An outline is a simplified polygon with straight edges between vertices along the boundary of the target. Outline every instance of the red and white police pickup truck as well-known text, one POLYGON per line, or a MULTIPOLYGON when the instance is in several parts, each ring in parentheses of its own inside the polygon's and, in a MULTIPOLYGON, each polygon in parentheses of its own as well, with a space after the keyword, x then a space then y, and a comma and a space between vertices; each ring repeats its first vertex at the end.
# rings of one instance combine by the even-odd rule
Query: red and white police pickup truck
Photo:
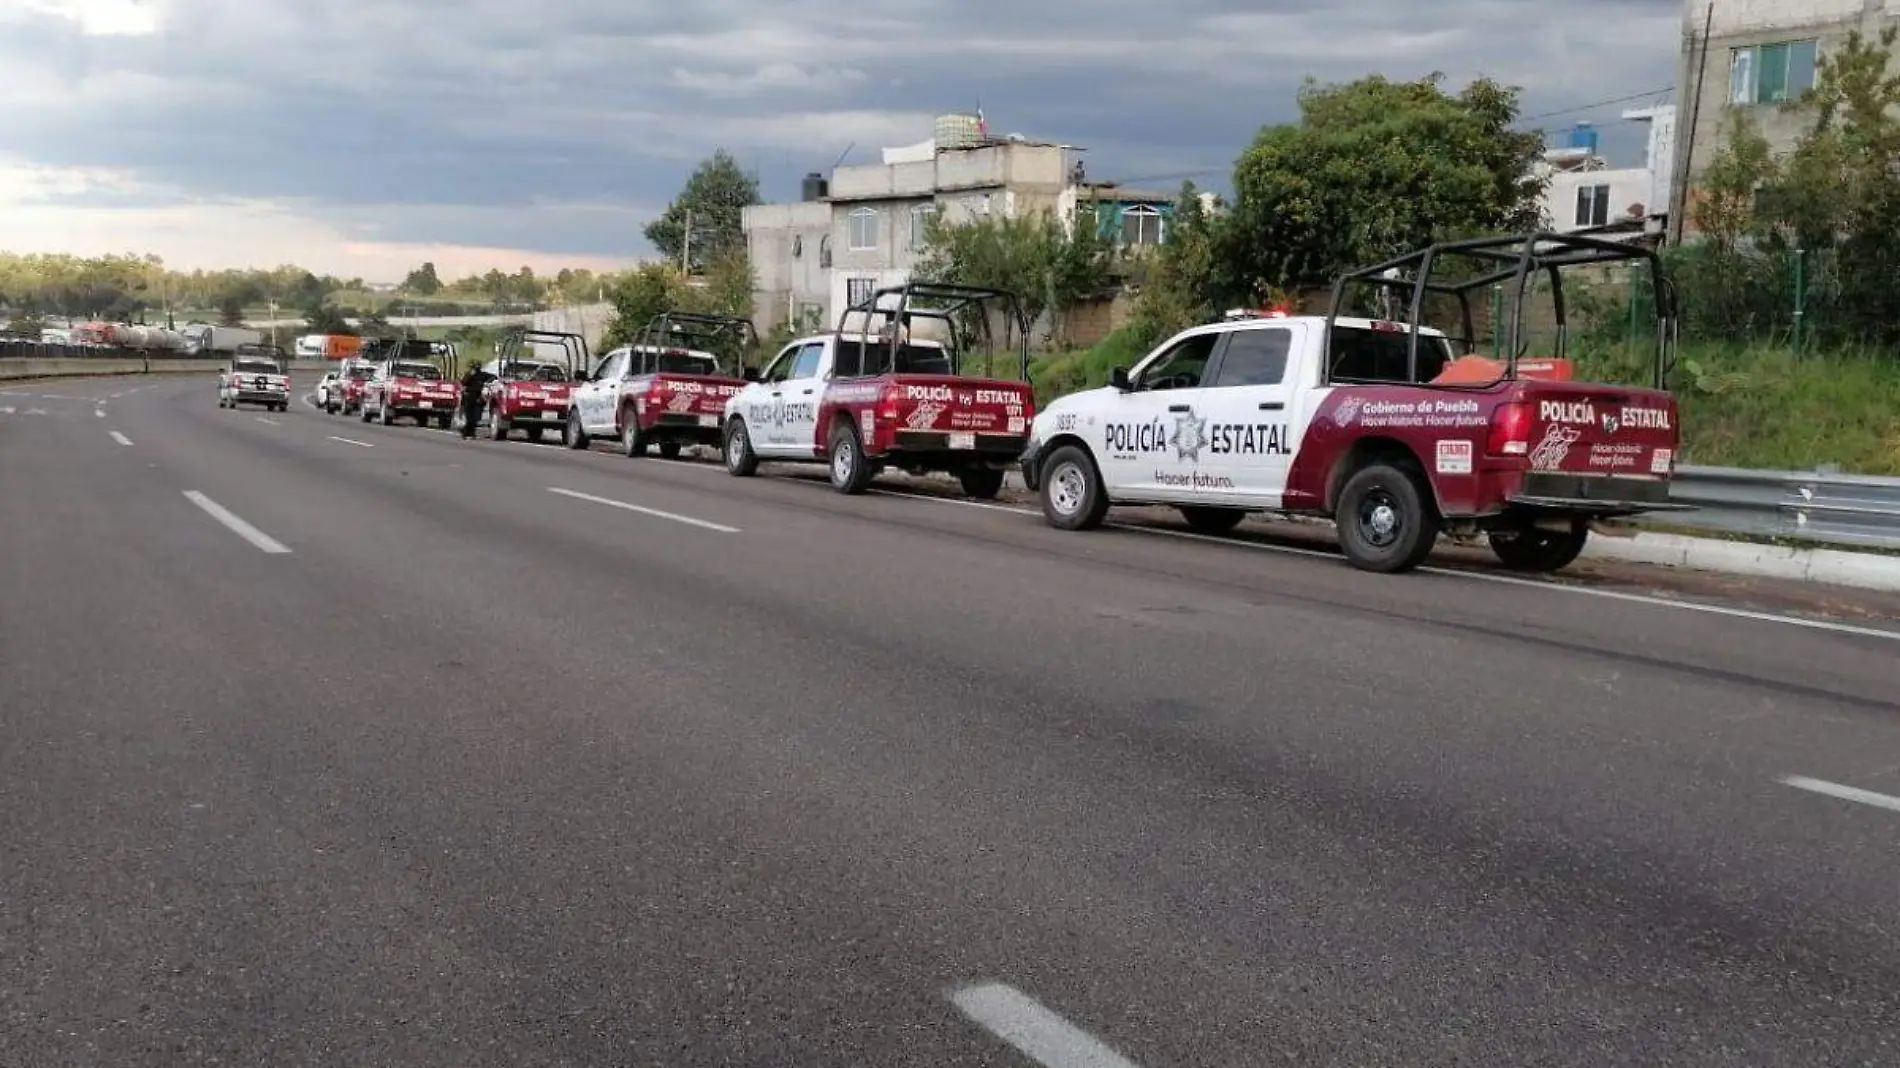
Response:
POLYGON ((721 438, 721 422, 727 401, 744 387, 745 359, 757 353, 757 338, 750 320, 730 316, 675 312, 656 317, 642 331, 636 343, 605 353, 598 373, 575 390, 564 437, 569 448, 584 449, 593 437, 616 437, 627 457, 642 457, 652 445, 663 458, 676 459, 686 445, 717 445, 721 438))
MULTIPOLYGON (((1338 315, 1261 317, 1194 327, 1168 339, 1130 370, 1116 369, 1110 386, 1059 398, 1037 416, 1022 471, 1051 525, 1070 530, 1098 526, 1110 505, 1172 505, 1203 533, 1228 531, 1249 511, 1331 516, 1348 561, 1368 571, 1401 572, 1422 563, 1440 533, 1469 538, 1484 534, 1505 566, 1527 571, 1556 571, 1579 556, 1594 521, 1671 508, 1669 485, 1681 436, 1676 400, 1665 390, 1568 381, 1569 360, 1518 358, 1521 312, 1512 316, 1501 361, 1470 354, 1469 303, 1463 347, 1441 331, 1404 323, 1338 315)), ((1673 302, 1652 251, 1598 239, 1540 235, 1449 244, 1347 276, 1334 291, 1337 310, 1350 283, 1405 289, 1407 295, 1457 296, 1552 273, 1546 268, 1634 261, 1649 268, 1659 296, 1654 383, 1665 381, 1673 337, 1673 302), (1432 261, 1463 253, 1488 264, 1458 283, 1436 284, 1427 279, 1432 261)))
POLYGON ((1027 377, 1027 330, 1015 296, 999 290, 916 283, 880 290, 844 314, 837 332, 792 341, 724 407, 724 460, 731 475, 751 476, 761 461, 827 463, 833 488, 848 494, 862 493, 881 470, 893 468, 916 474, 938 471, 955 475, 969 497, 994 498, 1027 442, 1035 402, 1027 377), (988 323, 999 309, 1010 319, 1010 336, 1023 339, 1017 358, 1018 380, 967 376, 957 325, 972 318, 988 323), (917 323, 941 323, 950 343, 911 336, 911 327, 917 323), (861 328, 845 328, 855 316, 861 328))
POLYGON ((440 429, 449 429, 460 400, 460 384, 448 378, 438 360, 446 359, 447 352, 437 343, 410 339, 394 347, 365 386, 360 418, 365 422, 376 420, 387 426, 400 417, 412 417, 420 427, 433 420, 440 429))
POLYGON ((282 360, 265 354, 239 354, 233 356, 220 376, 219 389, 219 407, 236 409, 241 404, 257 404, 268 410, 287 411, 291 390, 291 381, 282 360))
MULTIPOLYGON (((539 442, 546 431, 560 432, 570 410, 575 382, 589 364, 586 338, 570 332, 518 329, 510 331, 496 346, 496 357, 481 368, 493 378, 484 386, 482 411, 478 418, 486 421, 491 439, 505 441, 513 430, 522 430, 530 442, 539 442)), ((458 427, 462 416, 459 412, 455 420, 458 427)))

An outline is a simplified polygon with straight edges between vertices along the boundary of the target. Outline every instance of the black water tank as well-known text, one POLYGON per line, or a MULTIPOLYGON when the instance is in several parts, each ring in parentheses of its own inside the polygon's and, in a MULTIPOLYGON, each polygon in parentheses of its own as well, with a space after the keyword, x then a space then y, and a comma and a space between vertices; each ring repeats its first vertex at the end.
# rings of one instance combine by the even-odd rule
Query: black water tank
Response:
POLYGON ((820 172, 810 172, 803 178, 801 200, 808 202, 819 201, 824 199, 828 194, 828 181, 820 172))

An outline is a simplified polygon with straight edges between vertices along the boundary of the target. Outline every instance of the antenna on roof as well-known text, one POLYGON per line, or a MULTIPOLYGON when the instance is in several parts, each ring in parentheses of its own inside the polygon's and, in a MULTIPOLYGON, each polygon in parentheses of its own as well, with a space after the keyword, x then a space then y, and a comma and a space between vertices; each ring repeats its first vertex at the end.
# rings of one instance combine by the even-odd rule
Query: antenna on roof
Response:
POLYGON ((850 153, 855 147, 856 142, 854 141, 849 143, 834 162, 833 167, 834 170, 841 166, 850 153))

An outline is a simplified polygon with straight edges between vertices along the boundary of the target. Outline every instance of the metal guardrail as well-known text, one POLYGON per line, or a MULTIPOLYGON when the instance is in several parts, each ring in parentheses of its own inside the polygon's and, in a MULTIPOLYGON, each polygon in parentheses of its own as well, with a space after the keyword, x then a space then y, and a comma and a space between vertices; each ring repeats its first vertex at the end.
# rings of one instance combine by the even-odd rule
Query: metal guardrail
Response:
POLYGON ((1854 546, 1900 549, 1900 478, 1846 475, 1820 471, 1777 471, 1684 465, 1675 469, 1671 490, 1672 501, 1694 505, 1697 510, 1657 515, 1671 524, 1736 533, 1783 537, 1854 546))

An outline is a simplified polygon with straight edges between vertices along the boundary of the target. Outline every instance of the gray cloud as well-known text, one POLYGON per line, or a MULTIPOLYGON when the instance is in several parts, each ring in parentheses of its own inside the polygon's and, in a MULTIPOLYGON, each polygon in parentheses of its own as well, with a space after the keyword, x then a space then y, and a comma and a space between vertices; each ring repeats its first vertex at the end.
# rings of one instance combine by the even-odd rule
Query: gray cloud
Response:
MULTIPOLYGON (((759 168, 769 195, 790 196, 801 172, 825 168, 855 141, 854 158, 928 136, 931 114, 982 104, 993 128, 1086 145, 1094 176, 1155 178, 1211 168, 1203 184, 1225 184, 1224 170, 1261 125, 1291 118, 1302 77, 1340 80, 1375 71, 1406 78, 1442 69, 1455 83, 1483 73, 1524 87, 1527 113, 1553 111, 1672 83, 1681 9, 1675 0, 1601 0, 1556 6, 1542 0, 1209 0, 1019 4, 988 0, 888 0, 872 7, 835 0, 730 0, 674 4, 605 0, 468 0, 167 0, 159 36, 93 38, 50 16, 0 23, 0 104, 9 114, 3 150, 40 164, 119 168, 198 197, 294 201, 302 212, 384 241, 505 246, 602 255, 640 254, 643 219, 672 196, 696 160, 720 146, 759 168)), ((1626 156, 1635 148, 1612 121, 1605 141, 1626 156)), ((1617 106, 1553 118, 1615 120, 1617 106)))

